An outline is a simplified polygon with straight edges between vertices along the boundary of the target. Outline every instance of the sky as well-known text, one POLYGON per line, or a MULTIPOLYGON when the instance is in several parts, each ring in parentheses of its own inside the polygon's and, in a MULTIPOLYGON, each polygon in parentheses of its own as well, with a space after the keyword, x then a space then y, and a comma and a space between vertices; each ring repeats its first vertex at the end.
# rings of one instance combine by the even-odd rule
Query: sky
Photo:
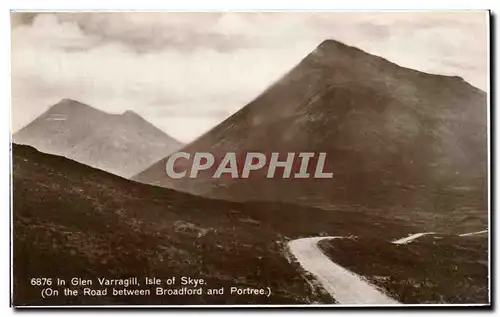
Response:
POLYGON ((63 98, 71 98, 110 113, 122 113, 128 110, 133 110, 165 132, 183 142, 190 142, 244 106, 295 65, 325 39, 334 39, 383 57, 400 65, 426 72, 461 77, 471 84, 486 91, 488 79, 488 17, 486 11, 466 12, 289 12, 245 13, 103 12, 11 13, 12 62, 11 66, 12 88, 12 131, 16 132, 63 98))

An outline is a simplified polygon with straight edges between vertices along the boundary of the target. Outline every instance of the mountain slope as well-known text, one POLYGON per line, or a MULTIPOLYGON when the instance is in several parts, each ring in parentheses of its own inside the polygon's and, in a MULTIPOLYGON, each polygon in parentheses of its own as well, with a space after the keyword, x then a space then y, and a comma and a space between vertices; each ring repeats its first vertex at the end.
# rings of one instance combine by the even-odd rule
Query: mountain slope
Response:
MULTIPOLYGON (((287 261, 286 240, 323 234, 358 235, 391 239, 406 235, 416 229, 391 221, 386 221, 354 212, 331 212, 292 205, 269 203, 236 203, 207 199, 167 189, 136 183, 62 157, 41 153, 31 147, 13 144, 13 276, 15 305, 87 304, 213 304, 258 303, 262 304, 332 302, 330 298, 306 282, 298 265, 287 261), (61 296, 41 299, 39 287, 29 285, 32 277, 57 277, 68 280, 74 277, 96 281, 97 277, 118 278, 136 277, 141 279, 146 276, 162 278, 187 276, 205 279, 209 288, 227 287, 224 296, 104 296, 100 297, 82 296, 61 296), (241 287, 271 287, 273 296, 238 296, 228 294, 230 286, 241 287)), ((72 289, 83 290, 81 286, 72 289)))
POLYGON ((345 268, 366 277, 368 281, 377 286, 387 294, 402 303, 409 304, 421 303, 450 304, 472 303, 485 305, 490 303, 489 294, 489 249, 487 236, 429 235, 418 239, 407 244, 396 245, 392 243, 378 239, 348 239, 324 240, 319 242, 320 249, 333 261, 345 268))
POLYGON ((255 151, 267 153, 280 152, 283 160, 286 152, 327 152, 326 170, 334 173, 333 179, 312 180, 296 179, 267 179, 261 175, 247 180, 211 179, 212 172, 202 174, 196 179, 171 180, 164 172, 166 159, 161 160, 133 178, 138 181, 176 189, 196 194, 239 201, 254 200, 280 201, 332 208, 356 209, 360 207, 378 210, 382 213, 402 217, 420 212, 432 214, 473 212, 473 217, 480 214, 484 225, 487 203, 487 185, 486 94, 459 78, 429 74, 401 67, 384 59, 332 40, 327 40, 287 74, 241 110, 182 150, 188 152, 210 152, 221 158, 227 151, 235 151, 240 155, 255 151))
POLYGON ((73 100, 64 99, 12 136, 14 142, 33 146, 43 152, 62 155, 88 165, 125 177, 129 177, 179 148, 183 145, 157 128, 132 111, 128 111, 120 115, 109 114, 73 100))

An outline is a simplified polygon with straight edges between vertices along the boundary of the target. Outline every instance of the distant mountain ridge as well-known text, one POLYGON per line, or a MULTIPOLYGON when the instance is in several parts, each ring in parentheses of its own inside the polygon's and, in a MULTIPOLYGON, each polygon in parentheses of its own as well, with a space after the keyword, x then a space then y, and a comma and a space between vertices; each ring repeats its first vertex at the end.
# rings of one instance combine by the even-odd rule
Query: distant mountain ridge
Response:
POLYGON ((160 130, 136 113, 129 110, 121 114, 109 114, 77 101, 69 99, 63 99, 29 124, 13 135, 13 142, 30 145, 43 152, 60 155, 70 158, 93 167, 99 168, 117 175, 128 178, 164 156, 169 154, 181 147, 181 143, 160 130))
POLYGON ((487 140, 486 93, 472 86, 459 77, 428 74, 399 66, 382 58, 333 40, 327 40, 322 43, 293 69, 246 106, 182 150, 189 153, 209 151, 218 157, 231 150, 241 154, 252 151, 265 152, 326 152, 328 156, 326 169, 335 173, 332 180, 290 180, 258 178, 250 180, 213 179, 208 175, 193 179, 170 180, 164 172, 166 157, 133 178, 138 181, 176 189, 200 195, 239 201, 257 200, 290 202, 330 208, 365 208, 376 209, 392 214, 422 211, 430 214, 456 212, 462 209, 476 211, 484 218, 487 214, 487 140))

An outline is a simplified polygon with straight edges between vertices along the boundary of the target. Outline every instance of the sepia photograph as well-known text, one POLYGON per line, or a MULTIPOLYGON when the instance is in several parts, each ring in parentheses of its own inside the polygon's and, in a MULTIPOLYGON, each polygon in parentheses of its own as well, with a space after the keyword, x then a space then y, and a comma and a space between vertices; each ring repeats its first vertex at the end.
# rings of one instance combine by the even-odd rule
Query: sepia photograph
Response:
POLYGON ((16 308, 49 307, 319 307, 487 307, 491 306, 490 193, 490 12, 486 10, 438 11, 256 11, 241 12, 39 11, 10 11, 11 62, 11 305, 16 308))

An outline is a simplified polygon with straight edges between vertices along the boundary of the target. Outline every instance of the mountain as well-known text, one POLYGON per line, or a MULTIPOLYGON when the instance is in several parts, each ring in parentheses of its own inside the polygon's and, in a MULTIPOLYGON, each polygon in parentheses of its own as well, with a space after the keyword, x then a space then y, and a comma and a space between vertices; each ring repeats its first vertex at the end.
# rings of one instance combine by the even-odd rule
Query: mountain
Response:
POLYGON ((182 144, 154 126, 133 111, 127 111, 122 114, 109 114, 77 101, 64 99, 13 135, 13 142, 30 145, 43 152, 62 155, 88 165, 125 177, 130 177, 165 156, 180 148, 182 144))
MULTIPOLYGON (((411 226, 402 225, 396 221, 385 221, 355 212, 333 212, 279 203, 237 203, 204 198, 131 181, 59 156, 42 153, 29 146, 12 144, 12 186, 13 301, 14 305, 161 304, 265 304, 332 303, 332 299, 313 284, 309 285, 298 264, 290 260, 285 242, 302 237, 324 235, 359 235, 368 239, 376 237, 389 240, 407 235, 416 230, 411 226), (107 296, 82 296, 83 286, 68 286, 71 278, 89 279, 93 281, 93 289, 100 289, 97 277, 114 279, 136 277, 142 280, 146 276, 164 279, 174 276, 179 282, 181 275, 204 280, 209 288, 219 289, 225 286, 226 292, 220 296, 205 294, 198 296, 155 296, 155 285, 150 296, 111 296, 111 286, 107 296), (36 277, 59 278, 67 281, 66 286, 80 292, 79 296, 55 296, 42 299, 39 288, 30 284, 31 279, 36 277), (229 295, 231 286, 243 288, 272 288, 271 296, 229 295)), ((179 283, 171 287, 182 288, 179 283)))
POLYGON ((200 174, 198 178, 169 179, 165 172, 166 157, 132 178, 140 182, 172 188, 194 194, 237 201, 261 200, 277 201, 348 210, 369 210, 390 216, 422 221, 432 226, 437 214, 453 215, 456 221, 475 222, 480 227, 487 222, 487 94, 472 86, 459 77, 436 75, 401 67, 382 58, 333 40, 326 40, 289 72, 246 106, 182 150, 186 152, 210 152, 220 158, 227 152, 234 151, 239 156, 249 152, 280 152, 283 160, 286 152, 327 152, 325 169, 333 173, 333 179, 267 179, 260 173, 249 179, 212 179, 213 171, 200 174))

